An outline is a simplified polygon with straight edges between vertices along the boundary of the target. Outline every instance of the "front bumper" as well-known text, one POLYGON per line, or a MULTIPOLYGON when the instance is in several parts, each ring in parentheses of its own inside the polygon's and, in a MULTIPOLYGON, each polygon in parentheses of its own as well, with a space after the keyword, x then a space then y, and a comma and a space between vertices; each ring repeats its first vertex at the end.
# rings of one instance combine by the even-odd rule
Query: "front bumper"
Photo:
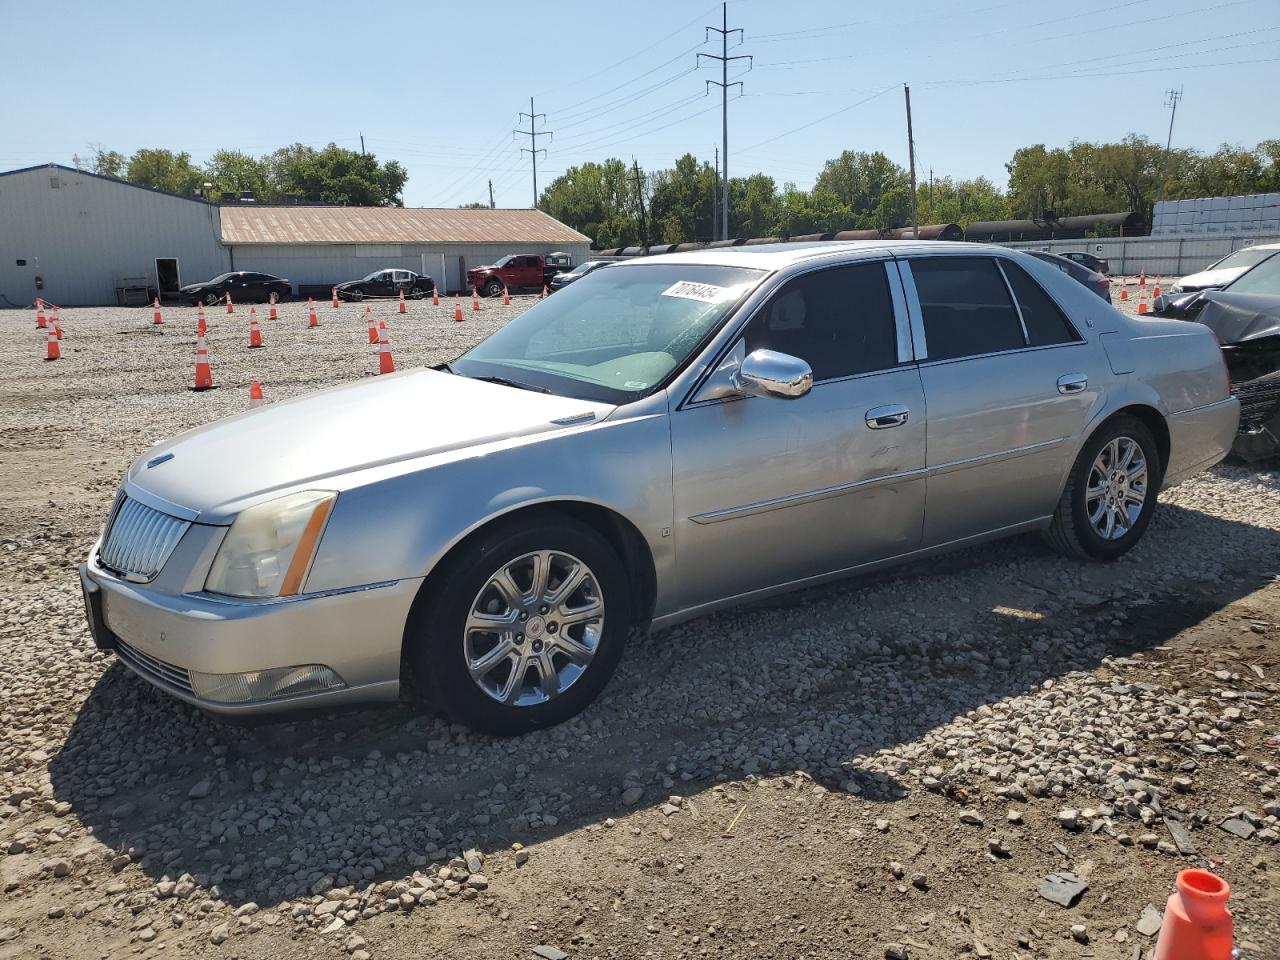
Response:
POLYGON ((91 628, 98 646, 116 650, 122 661, 135 673, 174 696, 211 713, 226 715, 255 715, 397 699, 404 625, 422 580, 409 579, 278 600, 242 601, 199 592, 169 593, 125 581, 98 564, 96 546, 79 571, 91 628), (224 702, 197 695, 189 679, 191 670, 206 674, 239 674, 312 664, 327 666, 345 682, 345 687, 272 699, 224 702))

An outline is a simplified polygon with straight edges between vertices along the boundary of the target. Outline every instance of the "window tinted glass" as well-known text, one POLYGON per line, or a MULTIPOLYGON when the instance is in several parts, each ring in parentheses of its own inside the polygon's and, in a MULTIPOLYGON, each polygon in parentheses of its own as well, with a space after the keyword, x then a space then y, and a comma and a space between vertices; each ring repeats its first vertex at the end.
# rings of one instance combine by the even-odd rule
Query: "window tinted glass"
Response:
POLYGON ((1225 287, 1229 292, 1247 293, 1280 294, 1280 255, 1273 254, 1225 287))
POLYGON ((1074 342, 1078 338, 1063 313, 1039 285, 1019 266, 1007 260, 1002 262, 1012 288, 1026 327, 1030 345, 1037 346, 1074 342))
POLYGON ((991 258, 938 256, 911 260, 911 267, 921 306, 929 360, 948 359, 1020 348, 1025 345, 1021 325, 996 264, 991 258))
POLYGON ((897 365, 897 342, 892 304, 883 263, 878 262, 826 270, 800 277, 786 284, 751 322, 746 333, 745 350, 770 349, 803 359, 811 366, 816 381, 889 368, 897 365))

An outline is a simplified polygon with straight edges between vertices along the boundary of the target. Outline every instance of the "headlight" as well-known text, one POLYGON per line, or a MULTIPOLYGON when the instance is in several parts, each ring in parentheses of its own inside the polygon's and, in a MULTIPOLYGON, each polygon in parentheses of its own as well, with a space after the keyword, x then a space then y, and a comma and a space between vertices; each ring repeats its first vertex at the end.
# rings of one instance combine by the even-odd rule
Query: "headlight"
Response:
POLYGON ((218 551, 205 584, 207 591, 238 597, 259 598, 296 595, 302 587, 336 494, 328 491, 306 491, 284 497, 247 509, 237 516, 218 551))

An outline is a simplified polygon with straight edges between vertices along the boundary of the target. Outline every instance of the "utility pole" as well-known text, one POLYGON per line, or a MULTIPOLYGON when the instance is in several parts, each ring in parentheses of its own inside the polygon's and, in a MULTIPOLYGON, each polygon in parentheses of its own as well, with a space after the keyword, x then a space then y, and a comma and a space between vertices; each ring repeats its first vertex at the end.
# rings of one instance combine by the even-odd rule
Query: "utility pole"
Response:
POLYGON ((640 216, 640 223, 641 243, 643 247, 649 248, 649 239, 647 233, 647 224, 643 193, 643 186, 640 172, 638 167, 638 163, 633 156, 633 169, 635 178, 640 216))
POLYGON ((696 56, 696 62, 700 64, 700 57, 721 61, 722 67, 722 80, 718 82, 713 80, 706 80, 708 90, 711 85, 719 86, 722 90, 723 166, 721 218, 723 239, 728 239, 729 228, 728 223, 729 200, 727 100, 729 86, 742 86, 741 82, 730 84, 727 79, 727 66, 730 61, 741 59, 752 61, 749 66, 753 65, 753 56, 747 55, 727 56, 727 41, 729 34, 736 32, 742 34, 742 28, 727 28, 727 2, 722 4, 722 27, 705 27, 707 39, 712 31, 718 33, 722 36, 722 54, 718 56, 699 52, 696 56))
POLYGON ((928 218, 930 223, 935 222, 934 218, 932 194, 933 190, 933 172, 931 167, 929 173, 928 202, 928 218))
POLYGON ((489 191, 490 207, 491 209, 495 208, 494 196, 493 189, 493 183, 491 178, 488 182, 489 191))
MULTIPOLYGON (((538 114, 534 112, 534 98, 530 97, 530 112, 526 114, 522 112, 518 115, 522 118, 528 117, 530 121, 530 130, 516 130, 512 133, 530 136, 531 140, 531 148, 521 148, 521 153, 529 152, 532 160, 533 190, 533 208, 537 207, 538 196, 537 185, 536 158, 539 152, 546 154, 546 150, 537 148, 536 143, 539 133, 536 129, 536 123, 539 117, 545 121, 545 114, 538 114)), ((549 138, 553 136, 553 132, 544 130, 541 134, 549 138)))
POLYGON ((914 143, 912 129, 912 118, 909 85, 904 83, 904 87, 909 148, 911 207, 912 229, 914 239, 918 239, 919 235, 918 228, 918 217, 916 187, 916 176, 914 152, 914 143))
POLYGON ((712 241, 720 239, 719 234, 718 207, 718 196, 720 185, 719 156, 719 147, 717 144, 715 152, 714 179, 712 193, 712 241))
POLYGON ((1166 148, 1162 161, 1157 202, 1163 202, 1165 194, 1166 173, 1171 146, 1172 132, 1178 104, 1183 95, 1183 88, 1181 87, 1176 90, 1170 89, 1166 91, 1166 97, 1165 106, 1171 108, 1171 113, 1166 148))
POLYGON ((361 154, 365 156, 365 145, 363 135, 361 132, 359 136, 361 147, 361 154))

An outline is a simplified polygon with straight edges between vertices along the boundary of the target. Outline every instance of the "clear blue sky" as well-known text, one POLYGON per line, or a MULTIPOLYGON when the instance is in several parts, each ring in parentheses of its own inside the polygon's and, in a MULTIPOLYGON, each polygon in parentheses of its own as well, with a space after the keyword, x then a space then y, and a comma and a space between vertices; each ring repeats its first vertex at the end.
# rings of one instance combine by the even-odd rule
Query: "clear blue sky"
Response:
MULTIPOLYGON (((532 197, 529 162, 511 133, 531 94, 554 136, 539 163, 539 186, 573 164, 614 155, 651 169, 669 165, 686 150, 708 160, 720 139, 719 92, 704 97, 704 79, 720 77, 718 64, 695 69, 696 51, 719 53, 718 38, 704 45, 703 25, 720 23, 719 3, 667 0, 623 4, 564 0, 526 4, 272 2, 196 5, 150 2, 46 4, 0 0, 0 24, 8 40, 0 71, 0 170, 89 156, 95 143, 126 153, 149 146, 186 150, 200 163, 221 146, 261 154, 292 142, 360 147, 407 166, 409 206, 449 206, 486 199, 489 177, 499 206, 528 206, 532 197)), ((1025 144, 1118 139, 1133 131, 1163 142, 1167 130, 1166 88, 1185 87, 1174 133, 1174 144, 1207 149, 1280 136, 1280 3, 1275 0, 987 0, 896 3, 825 0, 738 0, 729 4, 729 23, 746 31, 729 53, 754 55, 754 70, 735 62, 746 95, 730 103, 730 176, 761 171, 808 188, 825 160, 845 149, 881 150, 905 166, 907 156, 901 83, 911 83, 919 175, 988 176, 1001 185, 1012 150, 1025 144)))

